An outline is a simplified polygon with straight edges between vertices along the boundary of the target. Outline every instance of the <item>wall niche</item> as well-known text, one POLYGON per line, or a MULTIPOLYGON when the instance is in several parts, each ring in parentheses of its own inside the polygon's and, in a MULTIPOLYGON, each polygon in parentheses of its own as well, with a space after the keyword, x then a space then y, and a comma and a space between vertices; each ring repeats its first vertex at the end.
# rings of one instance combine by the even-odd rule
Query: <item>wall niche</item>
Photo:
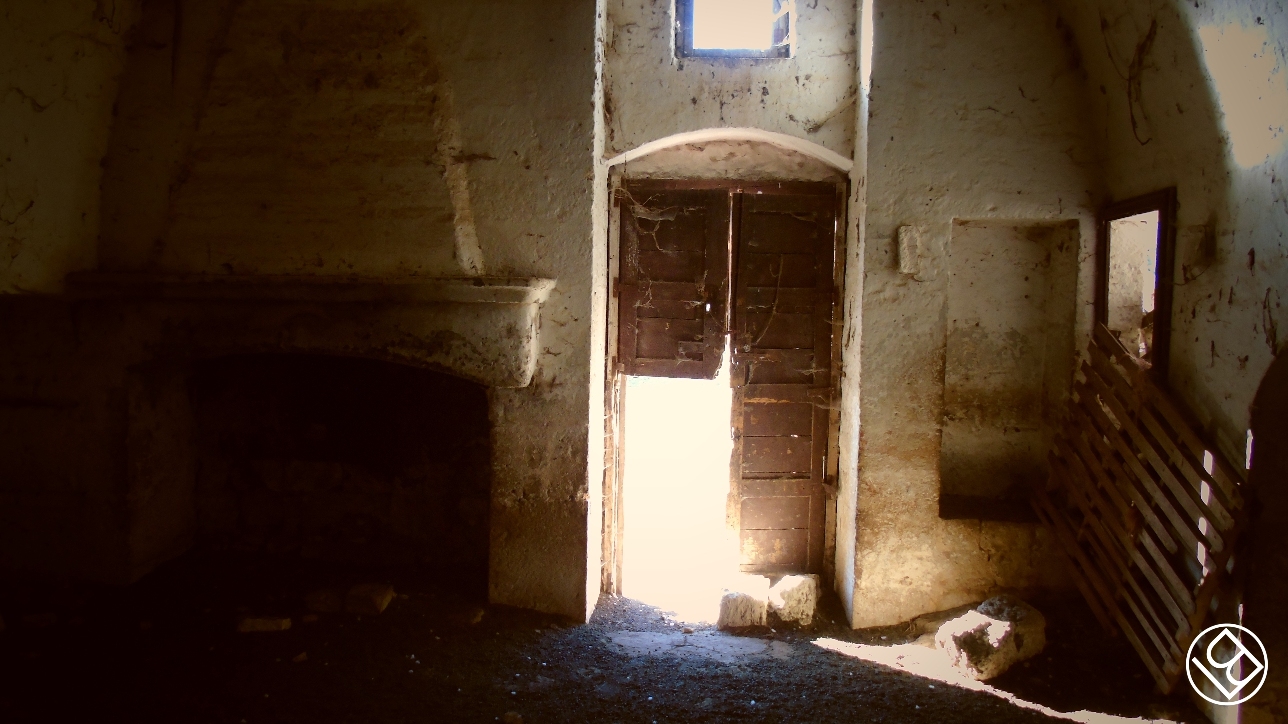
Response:
POLYGON ((392 363, 352 358, 305 355, 253 355, 217 358, 196 364, 189 389, 196 423, 198 543, 206 548, 297 555, 305 558, 349 564, 414 565, 477 577, 480 584, 487 582, 490 451, 487 397, 484 387, 449 375, 392 363))
POLYGON ((940 453, 940 517, 1027 521, 1033 518, 1026 503, 1031 489, 1047 477, 1046 457, 1073 375, 1078 222, 955 221, 949 242, 943 411, 940 453))

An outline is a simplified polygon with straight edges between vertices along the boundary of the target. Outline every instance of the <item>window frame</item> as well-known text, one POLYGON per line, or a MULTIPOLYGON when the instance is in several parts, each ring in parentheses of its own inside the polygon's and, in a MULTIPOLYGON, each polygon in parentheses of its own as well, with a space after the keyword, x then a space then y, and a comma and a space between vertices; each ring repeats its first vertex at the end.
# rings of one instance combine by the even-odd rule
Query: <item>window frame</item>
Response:
POLYGON ((1094 305, 1095 323, 1107 325, 1108 316, 1110 222, 1156 210, 1159 216, 1155 266, 1155 304, 1152 355, 1150 373, 1158 384, 1166 385, 1170 363, 1170 344, 1172 333, 1175 253, 1176 239, 1176 187, 1171 187, 1109 204, 1100 213, 1097 226, 1096 272, 1094 305))
POLYGON ((770 59, 788 59, 793 57, 796 43, 796 0, 774 0, 775 11, 774 32, 775 45, 765 50, 693 48, 693 20, 694 0, 674 0, 673 9, 674 54, 677 59, 693 58, 770 59))

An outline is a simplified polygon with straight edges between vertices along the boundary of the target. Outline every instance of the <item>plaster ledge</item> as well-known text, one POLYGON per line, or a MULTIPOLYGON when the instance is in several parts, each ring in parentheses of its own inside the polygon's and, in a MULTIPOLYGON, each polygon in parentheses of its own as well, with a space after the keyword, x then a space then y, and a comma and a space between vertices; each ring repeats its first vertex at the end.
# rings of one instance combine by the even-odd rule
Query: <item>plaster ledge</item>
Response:
POLYGON ((175 275, 140 273, 87 272, 68 275, 67 292, 74 299, 92 300, 86 313, 101 316, 101 324, 114 330, 112 344, 131 356, 126 366, 161 359, 180 361, 204 357, 253 353, 313 353, 374 358, 438 370, 493 387, 525 387, 532 381, 539 352, 540 307, 554 290, 555 280, 538 278, 484 277, 374 277, 234 275, 175 275))
POLYGON ((130 272, 81 272, 67 275, 68 293, 75 297, 142 299, 268 301, 297 302, 358 302, 504 304, 541 304, 547 300, 556 283, 553 279, 513 277, 372 277, 321 275, 240 275, 162 274, 130 272))

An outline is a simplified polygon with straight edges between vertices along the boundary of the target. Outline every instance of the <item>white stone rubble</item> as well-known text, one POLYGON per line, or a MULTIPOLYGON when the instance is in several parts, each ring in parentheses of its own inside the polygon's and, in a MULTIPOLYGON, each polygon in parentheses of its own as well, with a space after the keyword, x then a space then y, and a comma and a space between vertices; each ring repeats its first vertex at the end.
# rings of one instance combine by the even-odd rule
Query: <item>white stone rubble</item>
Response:
POLYGON ((785 622, 793 622, 805 626, 811 625, 817 608, 820 588, 820 579, 817 574, 785 576, 769 590, 769 608, 785 622))
POLYGON ((763 626, 767 624, 769 589, 768 579, 760 576, 741 575, 736 582, 724 591, 721 600, 717 626, 722 629, 756 626, 763 626))
POLYGON ((1014 664, 1032 657, 1045 647, 1045 618, 1035 608, 1015 598, 1003 595, 989 599, 974 609, 944 623, 935 635, 935 646, 946 653, 954 666, 972 679, 987 680, 998 676, 1014 664))

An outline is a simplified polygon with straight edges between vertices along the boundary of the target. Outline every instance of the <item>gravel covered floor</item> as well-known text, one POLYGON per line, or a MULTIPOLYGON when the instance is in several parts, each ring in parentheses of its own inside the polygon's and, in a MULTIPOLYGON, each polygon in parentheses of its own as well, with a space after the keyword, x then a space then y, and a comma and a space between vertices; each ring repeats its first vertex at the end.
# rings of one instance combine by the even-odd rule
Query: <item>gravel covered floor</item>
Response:
MULTIPOLYGON (((0 637, 0 721, 7 722, 399 722, 467 721, 582 722, 952 722, 1057 721, 1052 716, 987 692, 966 690, 824 649, 813 640, 885 645, 906 641, 913 633, 902 628, 853 632, 841 624, 835 599, 811 630, 759 630, 736 636, 669 620, 661 612, 632 600, 604 596, 588 625, 505 607, 481 605, 481 582, 411 571, 346 570, 293 560, 189 555, 128 588, 66 587, 8 580, 0 589, 0 609, 9 627, 0 637), (379 616, 328 614, 306 624, 303 597, 311 589, 369 581, 392 582, 401 595, 379 616), (233 622, 242 613, 291 616, 292 629, 273 633, 236 633, 233 622)), ((1204 721, 1183 695, 1160 697, 1125 641, 1105 637, 1079 601, 1034 602, 1048 616, 1048 649, 992 683, 1003 693, 1058 711, 1080 710, 1190 722, 1204 721)))

